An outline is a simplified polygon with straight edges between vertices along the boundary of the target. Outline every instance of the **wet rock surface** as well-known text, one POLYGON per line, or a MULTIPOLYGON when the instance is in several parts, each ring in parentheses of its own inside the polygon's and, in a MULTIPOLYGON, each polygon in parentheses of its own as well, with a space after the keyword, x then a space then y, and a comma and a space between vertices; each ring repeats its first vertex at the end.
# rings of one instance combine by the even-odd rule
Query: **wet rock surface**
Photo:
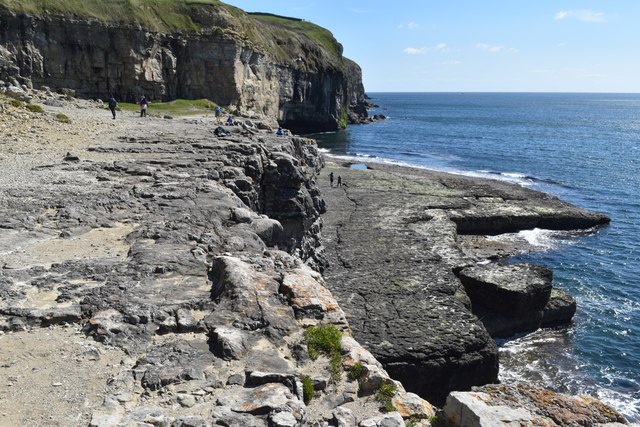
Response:
POLYGON ((324 218, 323 236, 330 267, 324 272, 327 285, 344 309, 356 339, 369 349, 393 377, 402 381, 406 388, 436 403, 441 403, 449 392, 496 381, 498 372, 497 351, 490 332, 472 311, 472 307, 487 305, 490 315, 501 316, 502 304, 493 304, 497 295, 503 294, 503 300, 520 295, 520 311, 509 313, 508 325, 514 332, 538 327, 551 290, 551 273, 541 267, 527 266, 504 267, 499 281, 503 286, 494 285, 470 293, 458 276, 461 271, 485 277, 500 267, 485 263, 488 251, 483 250, 481 256, 465 248, 460 235, 467 233, 498 234, 530 227, 555 226, 586 228, 609 222, 605 216, 581 210, 547 195, 504 183, 421 170, 370 164, 364 170, 329 162, 319 181, 328 211, 324 218), (533 322, 525 316, 530 301, 536 301, 533 322), (329 176, 331 172, 343 182, 341 187, 330 186, 329 176), (521 281, 526 277, 530 285, 521 281))

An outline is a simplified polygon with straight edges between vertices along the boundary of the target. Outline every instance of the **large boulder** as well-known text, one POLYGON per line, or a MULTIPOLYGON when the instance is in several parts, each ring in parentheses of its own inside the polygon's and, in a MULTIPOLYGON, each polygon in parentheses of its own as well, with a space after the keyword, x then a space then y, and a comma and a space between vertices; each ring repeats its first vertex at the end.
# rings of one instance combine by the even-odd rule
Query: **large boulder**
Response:
POLYGON ((545 267, 525 264, 509 264, 494 263, 485 265, 478 265, 462 269, 458 274, 467 294, 471 298, 473 312, 480 317, 492 336, 510 336, 517 332, 536 330, 542 323, 543 311, 549 300, 552 288, 552 272, 545 267))
POLYGON ((491 335, 495 337, 507 337, 520 332, 526 332, 542 327, 549 327, 569 323, 576 311, 576 300, 566 292, 552 288, 552 273, 547 267, 524 264, 507 264, 493 263, 486 265, 477 265, 462 269, 458 274, 472 303, 472 310, 480 318, 491 335))
POLYGON ((454 392, 449 395, 443 410, 445 417, 456 426, 473 427, 486 427, 520 425, 545 426, 619 426, 627 424, 623 416, 611 407, 597 400, 584 396, 567 396, 544 389, 523 384, 516 385, 489 385, 475 388, 470 392, 454 392))

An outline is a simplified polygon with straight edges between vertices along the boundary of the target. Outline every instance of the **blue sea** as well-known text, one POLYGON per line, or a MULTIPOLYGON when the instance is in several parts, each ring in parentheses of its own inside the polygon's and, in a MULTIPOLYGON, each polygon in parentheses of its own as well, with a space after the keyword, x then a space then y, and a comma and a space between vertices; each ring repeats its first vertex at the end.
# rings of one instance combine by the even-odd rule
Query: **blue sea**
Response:
POLYGON ((544 230, 530 230, 500 239, 525 238, 540 250, 516 259, 546 265, 554 271, 554 285, 571 293, 577 299, 578 311, 571 326, 544 330, 500 342, 501 380, 535 383, 561 392, 592 395, 615 407, 633 422, 640 422, 640 94, 476 93, 370 93, 371 101, 377 105, 369 114, 384 114, 388 120, 366 125, 351 125, 345 131, 315 135, 321 148, 331 155, 350 160, 402 164, 449 172, 504 180, 555 195, 578 206, 607 214, 613 219, 609 226, 587 233, 556 233, 544 230))

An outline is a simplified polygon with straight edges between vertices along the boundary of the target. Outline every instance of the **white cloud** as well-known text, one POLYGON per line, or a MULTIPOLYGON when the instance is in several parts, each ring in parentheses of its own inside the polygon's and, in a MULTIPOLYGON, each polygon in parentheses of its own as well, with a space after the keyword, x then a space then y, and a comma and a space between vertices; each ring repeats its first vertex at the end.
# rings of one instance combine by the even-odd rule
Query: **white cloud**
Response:
POLYGON ((582 10, 576 10, 560 11, 555 14, 554 19, 559 20, 570 18, 576 19, 583 22, 597 23, 601 23, 608 22, 608 17, 602 12, 601 12, 586 9, 582 10))
POLYGON ((413 30, 419 28, 420 26, 414 22, 410 22, 406 24, 401 24, 397 27, 400 29, 405 29, 413 30))
POLYGON ((510 53, 520 53, 519 49, 511 47, 506 47, 502 45, 492 45, 485 43, 477 43, 475 48, 491 53, 507 52, 510 53))
POLYGON ((411 55, 421 54, 425 54, 429 51, 428 50, 426 47, 416 48, 412 47, 408 47, 403 50, 403 53, 411 55))
POLYGON ((479 43, 475 46, 479 49, 492 53, 496 53, 502 51, 504 48, 504 46, 496 45, 491 45, 484 43, 479 43))
POLYGON ((403 50, 403 53, 411 55, 420 54, 426 54, 430 52, 438 52, 443 53, 450 52, 450 47, 445 43, 439 43, 432 47, 422 47, 418 48, 412 47, 408 47, 403 50))

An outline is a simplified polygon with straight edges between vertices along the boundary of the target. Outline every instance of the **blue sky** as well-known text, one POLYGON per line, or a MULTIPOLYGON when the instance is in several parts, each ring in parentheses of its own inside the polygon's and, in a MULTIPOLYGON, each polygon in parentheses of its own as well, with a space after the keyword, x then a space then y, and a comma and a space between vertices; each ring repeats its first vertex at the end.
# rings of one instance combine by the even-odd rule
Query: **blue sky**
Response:
POLYGON ((366 92, 400 91, 573 92, 623 92, 640 93, 640 0, 580 1, 542 0, 411 0, 407 1, 291 0, 226 0, 231 4, 247 11, 267 12, 305 19, 329 29, 344 47, 344 55, 356 61, 362 68, 366 92))

